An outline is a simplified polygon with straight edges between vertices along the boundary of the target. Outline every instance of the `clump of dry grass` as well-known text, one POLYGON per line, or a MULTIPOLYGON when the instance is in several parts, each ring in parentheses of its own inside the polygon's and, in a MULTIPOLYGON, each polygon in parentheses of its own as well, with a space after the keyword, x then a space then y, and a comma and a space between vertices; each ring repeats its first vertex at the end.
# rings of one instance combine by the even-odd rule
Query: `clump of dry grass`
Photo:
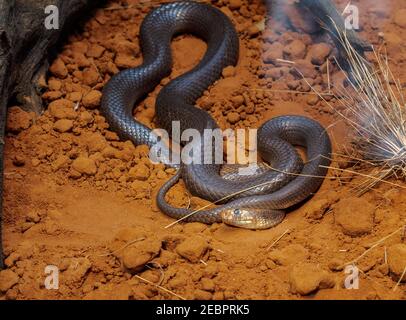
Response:
MULTIPOLYGON (((394 76, 389 66, 388 54, 372 49, 374 63, 370 63, 354 48, 344 32, 338 32, 337 36, 346 54, 348 67, 347 72, 346 87, 335 88, 337 100, 343 107, 335 110, 355 131, 355 137, 354 141, 362 160, 372 168, 372 179, 368 179, 359 186, 360 194, 374 187, 378 182, 393 176, 404 179, 406 175, 406 114, 405 101, 400 83, 394 76)), ((321 99, 329 104, 321 94, 321 99)))

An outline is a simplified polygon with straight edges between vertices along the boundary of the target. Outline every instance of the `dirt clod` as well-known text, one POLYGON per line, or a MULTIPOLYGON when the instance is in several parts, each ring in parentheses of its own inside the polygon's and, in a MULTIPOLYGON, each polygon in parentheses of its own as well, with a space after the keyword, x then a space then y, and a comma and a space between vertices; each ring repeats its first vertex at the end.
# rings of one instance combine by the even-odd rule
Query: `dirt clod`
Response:
POLYGON ((206 240, 198 236, 195 237, 186 239, 182 243, 177 246, 176 251, 179 255, 188 260, 191 262, 195 263, 199 262, 202 257, 208 249, 208 244, 206 240))
MULTIPOLYGON (((391 273, 392 273, 396 280, 399 280, 403 273, 406 267, 406 244, 396 244, 388 248, 388 259, 389 269, 391 273)), ((401 282, 406 282, 406 278, 405 274, 401 282)))
POLYGON ((374 205, 366 200, 361 198, 354 197, 352 198, 342 199, 334 208, 336 223, 340 226, 343 233, 347 235, 355 237, 363 235, 371 232, 373 228, 374 224, 374 219, 375 209, 374 205))
POLYGON ((17 284, 19 279, 18 275, 14 272, 8 269, 9 270, 6 270, 0 271, 0 292, 6 293, 4 292, 6 292, 16 284, 17 284))
POLYGON ((298 293, 302 295, 308 295, 320 289, 332 288, 335 284, 334 280, 329 276, 328 272, 321 269, 316 265, 308 263, 302 263, 295 265, 291 270, 290 275, 290 283, 291 289, 293 293, 298 293))

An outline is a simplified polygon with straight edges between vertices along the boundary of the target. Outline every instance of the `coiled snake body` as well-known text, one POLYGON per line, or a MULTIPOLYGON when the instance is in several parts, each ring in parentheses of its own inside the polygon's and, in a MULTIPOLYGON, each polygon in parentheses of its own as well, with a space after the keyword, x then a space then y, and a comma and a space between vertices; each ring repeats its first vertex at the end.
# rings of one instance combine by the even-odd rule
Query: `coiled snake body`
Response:
MULTIPOLYGON (((285 215, 283 210, 304 200, 318 189, 326 173, 331 147, 329 138, 324 129, 316 122, 303 116, 282 116, 267 121, 258 131, 258 148, 263 159, 267 161, 274 170, 264 170, 251 176, 222 176, 220 164, 182 163, 176 175, 169 180, 160 190, 157 196, 157 202, 160 209, 172 218, 209 223, 222 221, 235 226, 256 229, 268 228, 279 223, 285 215), (171 207, 165 200, 165 193, 182 177, 186 186, 191 193, 211 201, 216 201, 242 190, 246 190, 213 209, 199 211, 194 213, 189 209, 171 207), (303 163, 294 146, 306 147, 307 163, 303 163)), ((193 2, 175 2, 158 7, 148 14, 141 25, 140 38, 144 61, 139 67, 122 71, 113 77, 103 90, 102 111, 112 128, 124 139, 128 139, 137 144, 145 144, 152 147, 160 140, 152 130, 134 119, 132 111, 135 103, 154 89, 164 77, 169 75, 172 66, 170 43, 174 35, 181 33, 192 33, 207 42, 207 50, 204 57, 194 69, 173 80, 161 89, 156 101, 156 119, 160 127, 171 133, 172 121, 180 121, 180 132, 191 127, 203 134, 204 129, 214 129, 219 128, 213 118, 205 111, 194 106, 195 102, 211 84, 220 78, 223 68, 238 63, 239 40, 232 23, 220 10, 205 4, 193 2)), ((219 152, 213 145, 202 140, 197 147, 201 150, 200 161, 206 151, 219 152)))

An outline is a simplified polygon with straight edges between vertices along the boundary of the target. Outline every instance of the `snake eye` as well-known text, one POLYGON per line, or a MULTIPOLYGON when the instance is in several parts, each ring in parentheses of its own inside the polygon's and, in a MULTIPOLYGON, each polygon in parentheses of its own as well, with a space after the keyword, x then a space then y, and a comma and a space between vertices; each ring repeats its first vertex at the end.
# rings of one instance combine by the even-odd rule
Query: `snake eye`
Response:
POLYGON ((240 209, 235 209, 234 212, 235 215, 240 215, 241 213, 240 209))

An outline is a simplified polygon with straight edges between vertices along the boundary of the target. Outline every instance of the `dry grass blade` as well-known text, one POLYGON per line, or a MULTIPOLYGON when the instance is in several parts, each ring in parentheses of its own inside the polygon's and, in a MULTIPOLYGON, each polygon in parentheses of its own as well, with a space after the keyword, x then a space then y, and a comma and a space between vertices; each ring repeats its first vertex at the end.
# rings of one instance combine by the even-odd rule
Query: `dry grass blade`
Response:
POLYGON ((283 237, 291 230, 287 229, 286 229, 284 233, 283 233, 271 244, 267 247, 266 251, 268 251, 282 239, 282 237, 283 237))
POLYGON ((319 94, 320 98, 348 123, 356 133, 356 141, 359 152, 364 161, 368 162, 374 169, 372 175, 376 179, 369 179, 359 186, 359 194, 366 192, 380 182, 391 177, 406 178, 406 114, 405 101, 400 83, 394 76, 389 66, 389 61, 386 53, 373 49, 374 67, 351 45, 346 33, 337 29, 335 33, 345 52, 349 67, 347 79, 348 87, 335 87, 337 101, 340 105, 340 109, 334 107, 325 99, 323 94, 319 94))
POLYGON ((372 245, 359 256, 356 258, 343 264, 342 267, 347 266, 345 265, 350 265, 354 264, 367 254, 369 252, 375 248, 380 245, 385 241, 401 231, 405 226, 403 226, 401 227, 390 234, 384 237, 376 242, 372 245))
POLYGON ((160 285, 158 285, 144 278, 137 275, 134 275, 134 277, 139 279, 161 290, 172 295, 177 297, 178 298, 182 300, 186 300, 187 299, 183 297, 170 290, 165 288, 160 285))
POLYGON ((404 277, 406 273, 406 265, 403 271, 401 276, 393 289, 393 291, 396 291, 397 288, 403 280, 404 277))

